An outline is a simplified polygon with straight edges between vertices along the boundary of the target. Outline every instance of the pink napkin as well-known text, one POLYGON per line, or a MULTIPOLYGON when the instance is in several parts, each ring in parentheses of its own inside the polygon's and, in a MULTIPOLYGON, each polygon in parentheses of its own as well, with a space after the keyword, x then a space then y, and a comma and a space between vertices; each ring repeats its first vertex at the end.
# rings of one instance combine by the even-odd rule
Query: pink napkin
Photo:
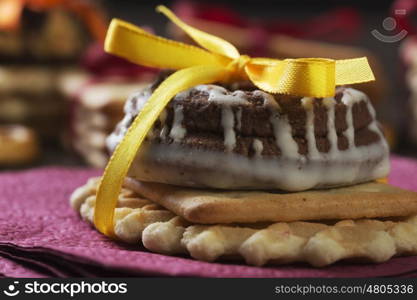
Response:
MULTIPOLYGON (((382 264, 364 264, 338 263, 329 267, 317 269, 304 264, 296 264, 288 266, 268 267, 254 267, 233 263, 205 263, 185 257, 176 257, 150 253, 140 246, 131 246, 109 240, 83 221, 79 217, 69 206, 68 199, 74 189, 84 183, 89 177, 99 175, 100 171, 82 168, 42 168, 25 171, 0 173, 0 275, 13 277, 76 276, 194 276, 217 277, 366 277, 389 276, 417 276, 417 256, 396 258, 382 264)), ((417 161, 393 156, 390 182, 395 185, 417 191, 417 182, 414 177, 417 172, 417 161)))

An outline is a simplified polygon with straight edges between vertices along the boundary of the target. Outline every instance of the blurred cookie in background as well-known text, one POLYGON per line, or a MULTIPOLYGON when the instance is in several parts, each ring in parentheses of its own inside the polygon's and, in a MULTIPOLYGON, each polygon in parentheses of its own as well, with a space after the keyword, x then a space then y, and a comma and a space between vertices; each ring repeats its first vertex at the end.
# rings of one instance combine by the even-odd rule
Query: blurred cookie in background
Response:
POLYGON ((93 39, 103 41, 107 25, 107 19, 99 1, 87 1, 75 0, 71 1, 59 0, 46 0, 42 1, 32 0, 21 1, 11 0, 2 0, 0 4, 0 13, 2 17, 0 24, 0 61, 5 63, 40 62, 62 62, 75 61, 93 39))
POLYGON ((57 136, 62 129, 64 115, 66 110, 65 104, 60 97, 57 88, 56 76, 59 71, 57 68, 53 68, 40 65, 23 66, 11 65, 8 66, 4 65, 0 67, 0 123, 5 124, 22 124, 30 127, 37 131, 42 138, 49 139, 57 136))
POLYGON ((39 156, 40 152, 38 138, 35 132, 30 128, 18 125, 0 125, 0 167, 13 167, 33 163, 39 156))
POLYGON ((88 165, 101 168, 105 166, 109 158, 109 154, 106 148, 105 141, 107 137, 114 129, 116 125, 124 116, 124 104, 129 95, 141 90, 155 78, 155 70, 138 66, 114 56, 105 53, 101 44, 97 43, 89 46, 83 54, 78 68, 70 68, 62 71, 59 76, 59 92, 66 100, 66 104, 69 109, 69 115, 65 126, 63 140, 65 147, 79 154, 88 165))
POLYGON ((68 112, 68 106, 59 89, 59 82, 60 74, 77 66, 81 55, 92 41, 103 43, 108 21, 100 5, 100 1, 76 0, 71 1, 61 0, 27 0, 23 1, 11 0, 2 0, 0 6, 0 124, 22 124, 35 130, 43 142, 50 144, 58 144, 59 138, 63 131, 68 112))
MULTIPOLYGON (((95 167, 104 167, 107 163, 109 156, 105 143, 107 136, 111 133, 118 122, 123 118, 124 114, 123 108, 125 101, 129 95, 142 89, 148 84, 148 81, 141 81, 133 79, 129 80, 121 78, 108 78, 96 82, 92 81, 86 84, 68 99, 71 110, 69 121, 64 140, 67 147, 75 151, 83 158, 86 163, 95 167)), ((69 82, 72 79, 68 78, 69 82)))

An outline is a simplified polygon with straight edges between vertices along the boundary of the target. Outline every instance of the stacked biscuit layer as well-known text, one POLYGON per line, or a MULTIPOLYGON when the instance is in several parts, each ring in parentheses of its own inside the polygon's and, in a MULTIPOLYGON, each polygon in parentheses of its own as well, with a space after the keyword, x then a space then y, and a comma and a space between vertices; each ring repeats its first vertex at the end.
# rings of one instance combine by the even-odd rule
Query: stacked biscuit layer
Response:
MULTIPOLYGON (((339 221, 325 221, 305 222, 301 221, 285 222, 266 222, 219 224, 202 224, 191 222, 135 192, 132 188, 132 184, 127 182, 119 197, 114 219, 116 238, 131 244, 142 244, 150 251, 167 254, 188 254, 198 260, 211 261, 222 259, 244 259, 246 263, 254 265, 275 264, 282 264, 294 262, 307 262, 314 266, 324 266, 340 260, 355 260, 377 262, 383 262, 397 255, 417 255, 417 199, 414 194, 411 200, 403 201, 402 205, 411 203, 411 209, 402 217, 379 219, 347 219, 339 221)), ((92 223, 94 215, 95 195, 99 178, 92 178, 86 185, 75 190, 71 198, 71 203, 74 209, 80 212, 82 218, 92 223)), ((409 193, 383 184, 375 184, 364 188, 373 188, 377 196, 386 193, 403 193, 406 198, 409 193), (381 186, 383 191, 378 190, 381 186)), ((346 200, 338 202, 341 206, 350 207, 346 200)), ((341 191, 344 196, 349 197, 349 191, 341 191)), ((243 198, 245 192, 240 192, 243 198)), ((228 197, 223 194, 218 197, 228 197)), ((382 206, 387 205, 381 201, 382 206)))

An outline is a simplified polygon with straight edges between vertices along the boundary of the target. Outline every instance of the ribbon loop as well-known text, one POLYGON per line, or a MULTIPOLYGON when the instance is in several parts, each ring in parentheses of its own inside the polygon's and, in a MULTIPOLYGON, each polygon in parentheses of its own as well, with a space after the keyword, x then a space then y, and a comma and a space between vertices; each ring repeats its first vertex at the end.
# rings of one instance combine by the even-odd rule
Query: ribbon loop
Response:
POLYGON ((190 45, 166 39, 152 34, 130 23, 117 19, 113 19, 109 27, 104 47, 106 52, 122 57, 134 63, 149 67, 175 69, 181 69, 199 65, 222 65, 217 56, 203 49, 190 45))

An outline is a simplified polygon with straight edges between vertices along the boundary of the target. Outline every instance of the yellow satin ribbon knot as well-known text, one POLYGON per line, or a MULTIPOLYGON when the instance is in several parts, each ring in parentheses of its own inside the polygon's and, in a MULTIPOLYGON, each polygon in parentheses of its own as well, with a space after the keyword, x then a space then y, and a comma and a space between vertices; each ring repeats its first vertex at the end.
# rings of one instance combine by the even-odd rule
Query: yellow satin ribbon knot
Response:
POLYGON ((126 22, 116 19, 112 21, 106 37, 105 51, 120 56, 132 62, 145 66, 178 70, 161 83, 153 93, 135 119, 122 140, 116 148, 105 170, 97 192, 94 219, 95 227, 106 235, 115 238, 113 219, 118 197, 125 177, 145 137, 164 108, 176 94, 200 84, 230 81, 238 79, 248 79, 257 87, 267 92, 299 96, 320 97, 330 97, 334 95, 336 86, 372 81, 374 77, 371 69, 365 57, 345 60, 336 60, 318 58, 286 59, 282 60, 267 58, 252 58, 246 55, 241 55, 235 47, 227 41, 194 28, 183 22, 164 6, 158 6, 157 10, 162 13, 191 37, 200 47, 190 45, 170 40, 148 33, 144 30, 126 22))

